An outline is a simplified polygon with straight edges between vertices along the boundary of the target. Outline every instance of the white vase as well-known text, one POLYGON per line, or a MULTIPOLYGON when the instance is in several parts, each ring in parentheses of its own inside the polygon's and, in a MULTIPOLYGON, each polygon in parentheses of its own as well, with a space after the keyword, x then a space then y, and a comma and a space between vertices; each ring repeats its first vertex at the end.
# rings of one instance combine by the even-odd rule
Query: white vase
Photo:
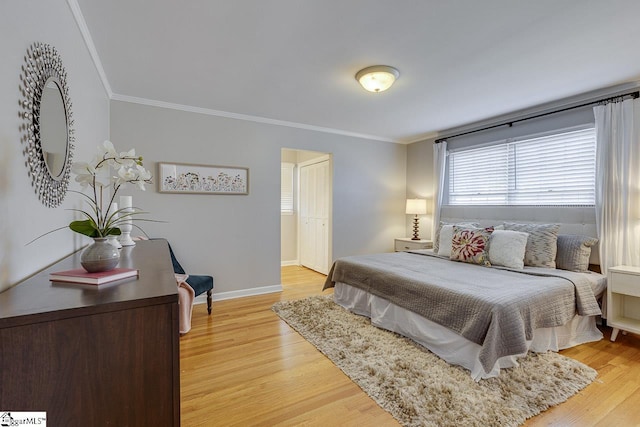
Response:
POLYGON ((114 269, 118 264, 120 256, 118 249, 109 243, 108 239, 103 237, 104 238, 94 238, 94 243, 86 248, 81 255, 80 261, 83 268, 91 273, 96 272, 108 271, 114 269))

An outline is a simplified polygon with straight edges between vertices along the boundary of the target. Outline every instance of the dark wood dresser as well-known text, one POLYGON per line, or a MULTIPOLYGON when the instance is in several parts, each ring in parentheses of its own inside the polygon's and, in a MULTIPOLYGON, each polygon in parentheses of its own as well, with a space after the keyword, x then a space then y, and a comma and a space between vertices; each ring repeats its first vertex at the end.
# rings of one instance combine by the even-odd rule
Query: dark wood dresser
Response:
POLYGON ((138 268, 140 277, 98 286, 51 283, 48 278, 50 272, 80 267, 80 252, 75 253, 44 271, 0 294, 0 411, 46 411, 49 426, 180 426, 179 339, 178 294, 167 243, 164 239, 138 242, 136 246, 123 248, 119 267, 138 268))

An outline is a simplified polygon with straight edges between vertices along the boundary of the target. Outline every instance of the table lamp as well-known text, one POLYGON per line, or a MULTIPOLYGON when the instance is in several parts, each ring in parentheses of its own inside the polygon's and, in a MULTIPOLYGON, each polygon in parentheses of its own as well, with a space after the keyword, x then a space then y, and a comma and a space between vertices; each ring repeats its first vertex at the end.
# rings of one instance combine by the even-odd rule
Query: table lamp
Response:
POLYGON ((420 240, 419 235, 419 220, 418 215, 423 215, 427 214, 427 199, 407 199, 406 204, 406 214, 411 214, 415 215, 413 219, 413 235, 412 240, 420 240))

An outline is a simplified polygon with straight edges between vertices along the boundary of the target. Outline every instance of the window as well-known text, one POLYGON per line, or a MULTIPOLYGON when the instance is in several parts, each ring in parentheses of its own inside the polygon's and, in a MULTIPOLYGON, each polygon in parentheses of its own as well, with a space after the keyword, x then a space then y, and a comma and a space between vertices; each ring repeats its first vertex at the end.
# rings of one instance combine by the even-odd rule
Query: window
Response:
POLYGON ((543 205, 558 206, 595 205, 595 163, 596 147, 594 126, 542 136, 509 140, 474 148, 468 148, 450 152, 448 156, 448 205, 543 205))
POLYGON ((294 210, 294 169, 295 165, 292 163, 283 163, 281 165, 281 214, 293 214, 294 210))

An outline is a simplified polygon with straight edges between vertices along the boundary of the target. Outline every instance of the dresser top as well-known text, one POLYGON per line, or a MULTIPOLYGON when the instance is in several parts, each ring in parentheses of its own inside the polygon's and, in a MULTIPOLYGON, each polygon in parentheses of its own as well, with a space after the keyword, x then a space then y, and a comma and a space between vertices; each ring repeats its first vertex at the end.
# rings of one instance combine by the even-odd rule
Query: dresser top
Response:
POLYGON ((52 272, 80 268, 80 250, 21 283, 0 293, 0 327, 7 327, 84 315, 158 304, 177 302, 178 298, 177 288, 167 242, 163 240, 138 241, 135 246, 122 248, 120 261, 118 267, 139 269, 139 277, 104 284, 99 286, 82 284, 56 283, 50 281, 48 275, 52 272))

